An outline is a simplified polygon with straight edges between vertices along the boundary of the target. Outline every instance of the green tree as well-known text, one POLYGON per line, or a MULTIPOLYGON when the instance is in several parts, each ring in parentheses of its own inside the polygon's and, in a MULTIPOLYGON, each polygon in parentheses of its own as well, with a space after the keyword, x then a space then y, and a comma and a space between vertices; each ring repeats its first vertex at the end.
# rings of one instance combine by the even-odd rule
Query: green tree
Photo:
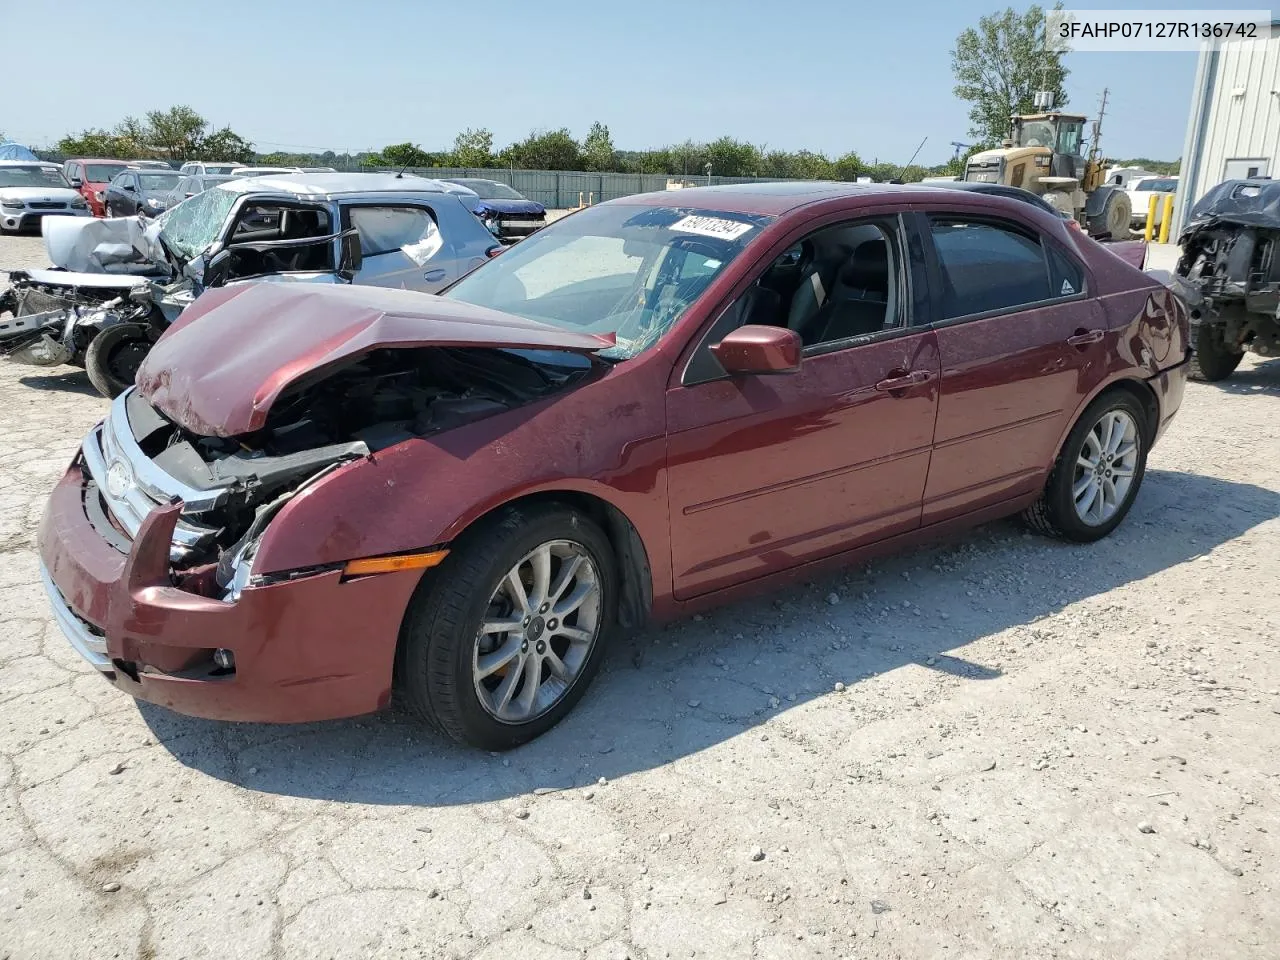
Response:
MULTIPOLYGON (((147 137, 144 146, 152 147, 167 160, 184 160, 198 155, 208 125, 207 121, 188 106, 180 105, 164 110, 147 111, 145 128, 138 131, 147 137)), ((131 121, 136 127, 138 121, 131 121)), ((125 124, 132 119, 126 118, 125 124)))
POLYGON ((864 164, 857 153, 850 151, 833 162, 833 174, 836 179, 843 181, 853 181, 864 172, 864 164))
POLYGON ((761 159, 754 145, 725 136, 709 144, 705 147, 706 161, 712 164, 712 176, 739 177, 748 177, 757 175, 761 165, 761 159))
POLYGON ((615 150, 608 127, 597 121, 592 123, 590 130, 582 145, 582 153, 585 169, 593 171, 611 171, 616 169, 615 150))
MULTIPOLYGON (((253 144, 234 132, 228 127, 224 126, 201 139, 194 154, 179 159, 198 159, 210 161, 236 161, 249 164, 254 160, 255 154, 253 144)), ((319 164, 307 163, 308 167, 319 164)), ((334 165, 330 162, 324 165, 334 165)))
POLYGON ((565 127, 554 131, 533 132, 523 141, 511 145, 503 151, 501 158, 503 165, 526 169, 559 170, 571 171, 583 169, 583 160, 580 146, 565 127))
POLYGON ((439 157, 422 150, 419 146, 410 142, 385 146, 378 156, 378 166, 402 168, 407 167, 426 167, 438 165, 439 157))
POLYGON ((455 136, 452 158, 452 164, 461 167, 488 167, 493 165, 494 158, 492 153, 494 134, 486 128, 473 129, 468 128, 455 136))
POLYGON ((1054 93, 1056 107, 1066 106, 1065 80, 1069 73, 1062 62, 1063 50, 1045 43, 1045 9, 1034 4, 1021 14, 1012 8, 980 18, 978 26, 967 28, 960 34, 951 53, 955 96, 970 103, 970 135, 996 142, 1007 136, 1010 115, 1034 112, 1034 92, 1045 89, 1054 93))
POLYGON ((102 129, 87 129, 76 135, 67 134, 56 143, 55 148, 59 153, 69 156, 131 159, 137 156, 131 144, 122 141, 112 133, 102 129))

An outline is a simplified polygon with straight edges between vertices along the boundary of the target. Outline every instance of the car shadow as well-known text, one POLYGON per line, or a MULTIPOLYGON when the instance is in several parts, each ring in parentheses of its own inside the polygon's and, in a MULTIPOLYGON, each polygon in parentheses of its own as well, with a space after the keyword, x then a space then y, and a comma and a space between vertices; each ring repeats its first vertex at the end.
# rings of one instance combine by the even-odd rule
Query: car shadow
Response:
POLYGON ((1280 358, 1261 361, 1238 368, 1228 379, 1207 385, 1228 393, 1239 395, 1265 394, 1270 395, 1280 394, 1280 358))
MULTIPOLYGON (((1014 520, 994 523, 941 543, 818 579, 812 583, 646 632, 616 644, 590 691, 563 722, 541 738, 501 756, 464 748, 433 733, 401 709, 347 721, 290 726, 218 723, 184 717, 145 703, 138 706, 156 738, 181 762, 214 777, 268 794, 370 804, 439 806, 505 799, 539 788, 568 788, 656 767, 738 736, 817 698, 839 695, 841 709, 859 709, 863 681, 897 670, 933 671, 946 688, 1001 677, 1000 667, 965 657, 965 648, 973 641, 1044 618, 1069 606, 1199 557, 1280 513, 1280 494, 1260 487, 1193 474, 1151 469, 1130 516, 1110 537, 1090 546, 1070 545, 1028 535, 1014 520)), ((877 693, 866 706, 873 711, 883 702, 877 693)))
POLYGON ((25 386, 38 390, 66 392, 98 397, 99 393, 89 380, 86 372, 82 369, 71 368, 62 373, 24 376, 19 378, 19 382, 25 386))

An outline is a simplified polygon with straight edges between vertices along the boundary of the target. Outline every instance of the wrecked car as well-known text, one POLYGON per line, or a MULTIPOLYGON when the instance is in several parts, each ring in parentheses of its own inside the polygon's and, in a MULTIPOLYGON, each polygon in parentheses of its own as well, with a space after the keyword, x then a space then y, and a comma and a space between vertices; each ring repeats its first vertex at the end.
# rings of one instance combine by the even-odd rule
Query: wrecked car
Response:
POLYGON ((1022 512, 1033 529, 1074 542, 1096 541, 1120 525, 1141 487, 1147 453, 1179 408, 1186 376, 1186 313, 1172 292, 1049 214, 1017 201, 952 191, 791 182, 641 195, 586 208, 509 248, 440 294, 257 282, 206 292, 162 337, 54 489, 39 529, 40 554, 47 597, 69 642, 120 691, 183 713, 232 721, 311 721, 376 711, 397 695, 444 734, 485 749, 506 749, 549 730, 584 693, 615 630, 671 617, 947 531, 1022 512))
POLYGON ((11 271, 11 288, 0 296, 0 350, 13 362, 38 366, 83 364, 98 391, 111 398, 130 385, 145 354, 174 319, 207 288, 264 276, 280 281, 395 286, 427 292, 439 291, 501 248, 459 201, 426 179, 375 174, 316 174, 286 177, 230 180, 196 195, 152 221, 137 217, 44 223, 45 247, 56 269, 11 271))
POLYGON ((1280 355, 1280 183, 1267 180, 1229 180, 1212 188, 1191 209, 1178 241, 1183 251, 1173 277, 1177 289, 1190 308, 1193 354, 1191 377, 1210 382, 1224 380, 1234 372, 1247 351, 1269 358, 1280 355))
POLYGON ((513 243, 528 236, 546 224, 546 207, 525 197, 509 185, 497 181, 480 178, 449 178, 444 181, 464 187, 474 195, 466 200, 470 209, 493 234, 506 243, 513 243))

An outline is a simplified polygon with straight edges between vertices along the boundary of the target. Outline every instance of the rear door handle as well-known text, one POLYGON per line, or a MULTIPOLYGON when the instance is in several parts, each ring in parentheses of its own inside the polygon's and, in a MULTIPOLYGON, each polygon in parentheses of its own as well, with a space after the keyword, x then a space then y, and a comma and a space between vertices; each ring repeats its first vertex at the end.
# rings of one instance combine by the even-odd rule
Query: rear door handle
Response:
POLYGON ((1079 347, 1089 345, 1101 341, 1104 336, 1104 332, 1100 330, 1086 330, 1080 329, 1072 336, 1067 338, 1066 343, 1072 346, 1079 347))
POLYGON ((443 269, 437 269, 426 272, 424 275, 424 280, 431 282, 436 282, 445 278, 447 270, 443 269))
POLYGON ((931 377, 930 371, 920 370, 911 372, 905 375, 883 379, 875 384, 875 390, 882 392, 889 392, 902 390, 928 382, 931 377))

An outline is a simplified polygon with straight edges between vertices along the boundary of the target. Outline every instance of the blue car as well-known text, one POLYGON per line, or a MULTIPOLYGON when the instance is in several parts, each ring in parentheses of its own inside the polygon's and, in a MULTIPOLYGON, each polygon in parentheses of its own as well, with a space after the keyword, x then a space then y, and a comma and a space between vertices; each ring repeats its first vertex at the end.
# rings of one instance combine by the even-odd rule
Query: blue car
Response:
POLYGON ((475 194, 475 198, 460 194, 459 197, 499 240, 510 243, 526 237, 546 224, 546 209, 542 204, 529 200, 508 185, 496 181, 479 178, 458 178, 445 181, 465 188, 475 194))

